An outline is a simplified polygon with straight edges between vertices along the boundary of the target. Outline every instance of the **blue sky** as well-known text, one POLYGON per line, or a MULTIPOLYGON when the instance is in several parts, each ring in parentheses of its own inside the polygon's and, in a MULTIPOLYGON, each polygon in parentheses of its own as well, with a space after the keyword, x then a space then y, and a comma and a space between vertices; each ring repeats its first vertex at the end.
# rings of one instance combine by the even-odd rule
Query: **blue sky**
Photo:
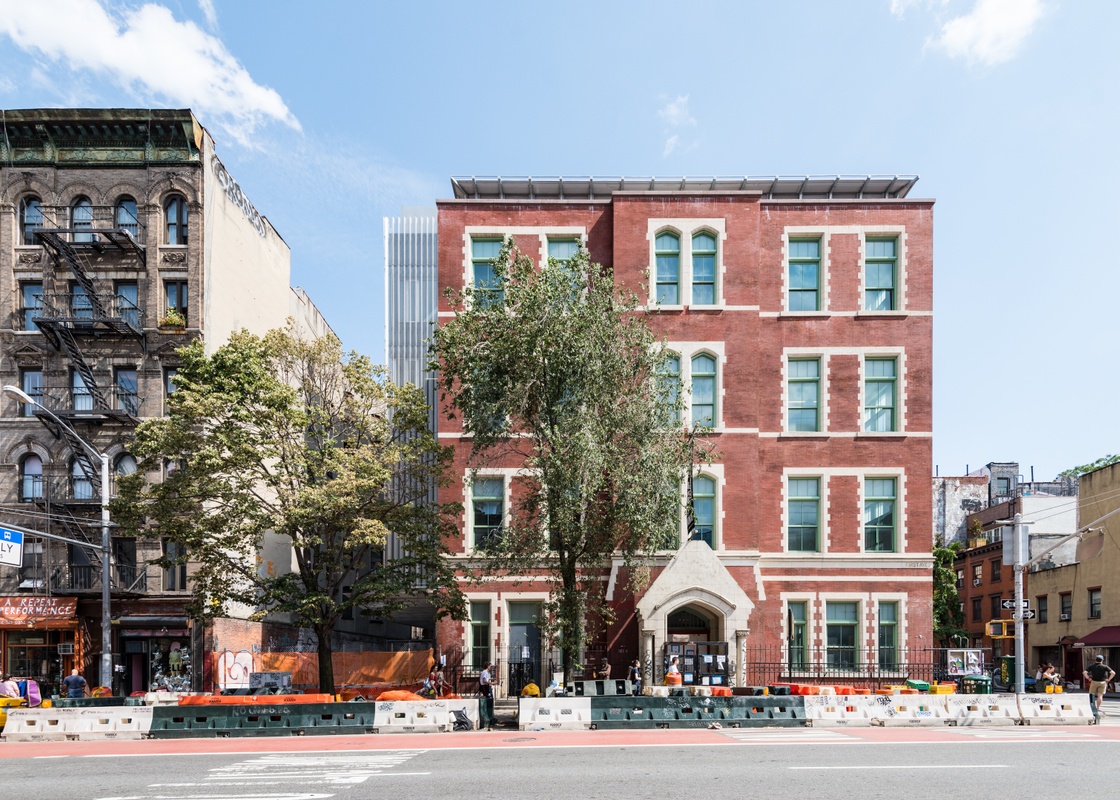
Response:
POLYGON ((411 2, 255 0, 169 0, 147 3, 106 0, 7 0, 0 26, 0 104, 4 107, 190 107, 214 134, 223 163, 292 247, 293 283, 307 288, 348 347, 384 359, 381 218, 450 194, 450 175, 618 176, 866 174, 919 174, 915 197, 935 197, 935 464, 943 476, 994 461, 1017 461, 1039 480, 1120 449, 1117 313, 1120 303, 1115 237, 1120 211, 1120 170, 1116 153, 1120 76, 1114 32, 1120 28, 1120 3, 1104 0, 796 0, 781 2, 411 2))

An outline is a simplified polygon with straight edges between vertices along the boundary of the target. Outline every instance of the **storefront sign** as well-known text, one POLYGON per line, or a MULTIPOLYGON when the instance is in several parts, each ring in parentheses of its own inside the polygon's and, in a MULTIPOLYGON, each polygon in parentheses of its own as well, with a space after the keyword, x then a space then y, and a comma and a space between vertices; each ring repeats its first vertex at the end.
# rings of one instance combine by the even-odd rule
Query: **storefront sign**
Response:
POLYGON ((75 616, 77 599, 73 597, 0 597, 0 627, 26 626, 49 621, 70 619, 75 616))

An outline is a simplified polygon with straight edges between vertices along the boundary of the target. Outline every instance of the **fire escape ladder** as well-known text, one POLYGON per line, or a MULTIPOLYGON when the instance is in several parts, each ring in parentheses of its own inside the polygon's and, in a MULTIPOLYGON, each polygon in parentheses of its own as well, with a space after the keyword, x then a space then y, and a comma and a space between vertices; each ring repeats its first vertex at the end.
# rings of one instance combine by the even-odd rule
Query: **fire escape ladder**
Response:
POLYGON ((84 386, 89 392, 93 401, 94 408, 98 410, 107 410, 109 406, 105 393, 98 384, 90 367, 86 361, 78 345, 71 328, 67 326, 61 325, 54 328, 64 351, 83 380, 84 386))
POLYGON ((51 415, 37 410, 36 415, 47 429, 57 438, 63 439, 67 444, 85 476, 90 482, 95 492, 99 495, 101 487, 101 466, 99 460, 95 461, 87 449, 87 445, 69 426, 59 425, 51 415))
POLYGON ((78 284, 83 289, 95 316, 102 319, 110 317, 98 294, 85 266, 83 257, 60 232, 49 230, 38 230, 36 234, 40 241, 55 253, 58 258, 67 264, 74 275, 78 284))

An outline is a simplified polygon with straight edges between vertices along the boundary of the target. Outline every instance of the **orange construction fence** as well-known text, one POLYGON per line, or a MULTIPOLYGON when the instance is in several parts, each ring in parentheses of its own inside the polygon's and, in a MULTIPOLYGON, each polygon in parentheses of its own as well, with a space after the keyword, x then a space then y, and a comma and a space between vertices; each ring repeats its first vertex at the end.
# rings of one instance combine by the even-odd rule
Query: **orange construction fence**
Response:
MULTIPOLYGON (((335 683, 337 687, 366 686, 419 685, 424 681, 434 661, 433 650, 393 652, 339 652, 332 655, 335 683)), ((318 653, 296 652, 265 652, 251 653, 244 651, 235 654, 229 651, 212 653, 214 682, 219 688, 234 685, 247 685, 249 672, 292 672, 292 687, 318 687, 318 653)))

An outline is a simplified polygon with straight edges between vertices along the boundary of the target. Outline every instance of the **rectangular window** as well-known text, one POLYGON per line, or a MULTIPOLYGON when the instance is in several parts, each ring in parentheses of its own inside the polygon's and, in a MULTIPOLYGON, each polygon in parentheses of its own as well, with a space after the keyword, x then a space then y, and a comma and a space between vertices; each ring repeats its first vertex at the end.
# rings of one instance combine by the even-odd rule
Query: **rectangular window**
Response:
POLYGON ((188 291, 188 282, 184 280, 169 280, 164 282, 165 292, 165 312, 176 312, 182 316, 184 320, 188 319, 189 296, 188 291))
POLYGON ((990 613, 992 619, 1000 619, 1002 614, 1002 595, 997 594, 989 596, 990 604, 990 613))
POLYGON ((716 301, 716 237, 706 232, 693 235, 692 240, 692 304, 697 305, 714 305, 716 301))
POLYGON ((490 659, 490 622, 491 618, 490 603, 486 601, 471 601, 470 606, 471 640, 471 667, 478 671, 483 670, 490 659))
POLYGON ((865 309, 872 311, 885 311, 896 310, 897 254, 897 240, 893 238, 886 239, 867 239, 865 243, 865 309))
POLYGON ((996 495, 1003 497, 1011 495, 1011 479, 1008 477, 996 477, 996 495))
POLYGON ((990 561, 990 573, 991 577, 990 579, 992 583, 998 583, 1001 579, 1001 559, 994 559, 990 561))
POLYGON ((476 478, 472 485, 473 533, 473 544, 475 548, 483 549, 496 543, 501 534, 504 516, 504 478, 476 478))
POLYGON ((864 430, 876 432, 888 432, 897 430, 896 423, 896 360, 892 358, 865 359, 865 388, 864 430))
POLYGON ((716 398, 716 377, 717 363, 715 357, 705 354, 698 354, 691 359, 692 382, 691 387, 691 407, 693 427, 701 427, 714 428, 716 420, 715 416, 716 398))
POLYGON ((28 331, 37 331, 38 328, 33 319, 42 314, 42 305, 43 285, 39 282, 23 282, 20 284, 22 305, 21 316, 23 323, 23 330, 28 331))
POLYGON ((982 598, 976 597, 972 599, 972 621, 977 622, 982 620, 982 598))
POLYGON ((819 239, 789 240, 789 311, 819 311, 821 249, 821 243, 819 239))
MULTIPOLYGON (((20 386, 23 392, 30 396, 36 402, 43 403, 43 371, 38 368, 20 368, 20 386)), ((26 403, 20 403, 20 415, 26 417, 34 416, 35 407, 26 403)))
POLYGON ((81 373, 76 369, 71 369, 71 387, 72 409, 76 411, 91 411, 94 407, 94 402, 93 395, 90 389, 87 385, 81 373))
POLYGON ((895 530, 896 480, 892 478, 874 478, 864 480, 864 518, 865 552, 896 552, 895 530))
POLYGON ((820 430, 820 359, 790 359, 788 363, 788 395, 789 399, 788 424, 790 431, 813 432, 820 430))
POLYGON ((789 646, 788 657, 790 669, 805 669, 808 663, 807 640, 807 602, 789 602, 788 609, 789 646))
POLYGON ((561 262, 566 262, 577 254, 579 247, 579 241, 574 239, 548 239, 548 258, 561 262))
POLYGON ((982 580, 983 566, 980 562, 976 564, 973 564, 973 585, 978 586, 982 585, 983 579, 982 580))
POLYGON ((963 569, 958 569, 956 572, 956 587, 959 591, 964 588, 964 576, 965 574, 963 569))
POLYGON ((175 379, 177 374, 177 368, 166 367, 163 371, 163 382, 164 396, 165 402, 176 389, 175 379))
POLYGON ((1102 610, 1101 595, 1101 587, 1088 589, 1088 606, 1090 619, 1100 619, 1102 610))
POLYGON ((788 538, 788 549, 793 552, 819 552, 820 483, 818 478, 790 478, 788 482, 788 511, 789 515, 788 538))
POLYGON ((858 604, 854 602, 828 602, 826 606, 826 633, 827 643, 826 660, 829 667, 854 668, 857 662, 856 644, 858 621, 858 604))
POLYGON ((485 307, 502 304, 503 291, 500 279, 496 272, 495 264, 500 254, 503 243, 501 239, 471 239, 473 288, 480 306, 485 307))
POLYGON ((168 559, 169 565, 163 568, 163 591, 183 591, 187 589, 187 567, 183 545, 168 539, 162 540, 163 558, 168 559))
POLYGON ((138 286, 137 282, 116 282, 116 294, 117 314, 121 320, 135 330, 140 331, 140 314, 138 306, 138 286))
POLYGON ((1069 593, 1062 593, 1060 596, 1060 615, 1067 620, 1071 618, 1072 614, 1072 595, 1069 593))
POLYGON ((1048 622, 1048 595, 1043 595, 1036 598, 1038 618, 1038 623, 1044 623, 1048 622))
POLYGON ((890 670, 898 670, 898 602, 883 602, 879 604, 878 635, 878 655, 880 668, 890 670))
POLYGON ((136 368, 114 368, 114 387, 116 395, 116 407, 121 410, 133 416, 137 416, 139 412, 138 379, 136 368))
POLYGON ((85 288, 76 282, 71 284, 71 313, 75 320, 78 320, 80 325, 88 325, 94 316, 94 309, 90 298, 86 292, 85 288))

